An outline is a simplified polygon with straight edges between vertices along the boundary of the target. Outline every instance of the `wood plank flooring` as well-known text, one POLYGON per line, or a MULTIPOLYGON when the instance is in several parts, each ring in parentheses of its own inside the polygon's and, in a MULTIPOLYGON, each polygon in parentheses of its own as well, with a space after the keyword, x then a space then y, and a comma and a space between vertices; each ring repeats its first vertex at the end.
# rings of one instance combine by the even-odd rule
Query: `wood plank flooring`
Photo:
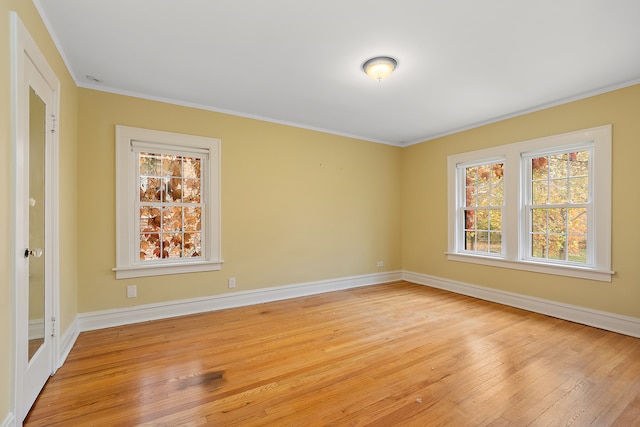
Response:
POLYGON ((640 425, 640 339, 622 335, 405 282, 398 282, 258 305, 82 333, 63 367, 49 380, 25 422, 25 426, 199 426, 364 426, 629 426, 640 425))

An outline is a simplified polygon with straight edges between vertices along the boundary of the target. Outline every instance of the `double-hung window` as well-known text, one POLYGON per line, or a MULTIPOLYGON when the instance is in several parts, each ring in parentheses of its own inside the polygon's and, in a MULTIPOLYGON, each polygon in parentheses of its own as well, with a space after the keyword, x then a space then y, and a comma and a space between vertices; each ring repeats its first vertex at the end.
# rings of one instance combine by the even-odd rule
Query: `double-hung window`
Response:
POLYGON ((448 160, 449 208, 449 246, 447 254, 450 260, 468 262, 604 281, 611 281, 611 141, 611 126, 600 127, 449 156, 448 160))
POLYGON ((116 181, 116 226, 117 230, 116 277, 121 278, 215 270, 221 269, 220 246, 219 165, 220 141, 216 139, 121 126, 116 126, 116 139, 117 174, 116 181))
POLYGON ((462 249, 465 252, 487 255, 498 254, 503 254, 502 237, 502 222, 504 202, 504 185, 503 181, 504 167, 504 159, 479 163, 465 164, 458 168, 459 180, 464 186, 464 191, 460 193, 464 197, 459 212, 464 229, 462 249))
POLYGON ((593 187, 590 161, 593 157, 593 142, 578 147, 553 151, 546 150, 541 153, 524 153, 523 160, 525 171, 524 216, 526 231, 526 248, 525 259, 563 264, 571 264, 589 266, 593 265, 593 251, 590 247, 593 241, 589 219, 593 217, 594 202, 589 190, 593 187))

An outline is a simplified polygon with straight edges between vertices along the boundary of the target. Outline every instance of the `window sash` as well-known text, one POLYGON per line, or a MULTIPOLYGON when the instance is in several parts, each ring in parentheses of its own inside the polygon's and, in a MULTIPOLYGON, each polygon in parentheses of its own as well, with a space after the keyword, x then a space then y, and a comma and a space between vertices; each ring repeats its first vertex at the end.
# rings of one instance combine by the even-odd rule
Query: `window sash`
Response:
MULTIPOLYGON (((176 146, 168 144, 149 143, 131 140, 132 155, 135 159, 135 182, 131 183, 136 186, 139 192, 141 178, 148 176, 140 173, 139 161, 141 153, 149 153, 160 156, 168 155, 194 158, 200 160, 201 164, 200 171, 200 202, 168 202, 160 200, 156 201, 141 201, 139 196, 135 197, 133 207, 135 238, 130 242, 133 246, 131 250, 133 254, 139 254, 142 250, 142 232, 140 224, 140 207, 157 207, 162 210, 166 207, 182 207, 182 219, 184 223, 184 209, 193 207, 200 208, 200 230, 196 232, 200 234, 200 257, 164 257, 162 247, 160 258, 143 260, 138 256, 132 260, 134 265, 154 265, 175 263, 197 263, 207 258, 207 223, 208 195, 206 186, 208 181, 209 159, 209 150, 186 146, 181 150, 176 146)), ((162 226, 157 232, 150 231, 145 234, 158 234, 162 243, 162 236, 170 234, 181 234, 182 245, 185 245, 184 233, 190 233, 181 226, 181 231, 165 231, 162 226)), ((161 180, 175 178, 170 176, 156 176, 161 180)), ((182 174, 180 179, 189 179, 182 174)), ((161 222, 163 217, 161 212, 161 222)))
MULTIPOLYGON (((595 268, 593 243, 594 237, 593 223, 594 211, 593 183, 594 141, 567 145, 521 153, 521 169, 523 173, 523 213, 520 239, 522 243, 521 254, 522 260, 560 265, 572 265, 591 268, 595 268), (568 200, 563 203, 533 203, 534 191, 533 186, 535 182, 542 182, 546 180, 534 180, 532 164, 533 159, 574 153, 577 152, 588 152, 587 176, 587 201, 583 203, 575 203, 568 200), (569 238, 578 235, 569 233, 568 216, 564 234, 546 231, 546 233, 537 233, 533 231, 533 211, 539 209, 555 210, 568 209, 586 209, 587 220, 586 227, 586 254, 584 262, 570 260, 569 242, 569 238), (564 236, 565 242, 564 259, 549 258, 549 236, 564 236), (545 257, 534 256, 534 235, 546 235, 545 257)), ((568 185, 567 192, 567 198, 571 197, 571 178, 583 178, 585 175, 571 175, 567 170, 567 175, 559 178, 551 178, 551 174, 547 173, 547 184, 550 188, 553 180, 566 180, 568 185)))
MULTIPOLYGON (((480 160, 476 160, 471 162, 460 163, 456 165, 457 172, 456 176, 457 188, 457 246, 460 252, 485 256, 498 257, 503 257, 505 253, 504 224, 505 213, 504 209, 505 187, 505 181, 503 177, 501 181, 502 189, 502 204, 492 204, 491 192, 494 187, 491 177, 489 180, 488 188, 489 194, 489 204, 480 206, 477 203, 472 206, 467 206, 467 190, 473 186, 468 185, 467 180, 467 169, 483 166, 488 166, 491 174, 495 164, 502 164, 504 170, 506 163, 504 157, 493 157, 480 160), (487 211, 487 217, 488 224, 487 229, 468 228, 466 224, 467 222, 466 211, 487 211), (487 232, 487 251, 467 248, 467 232, 472 231, 483 233, 487 232), (501 218, 499 231, 492 231, 490 223, 490 214, 488 211, 499 211, 501 218), (495 252, 491 251, 491 236, 500 232, 500 252, 495 252)), ((475 241, 477 244, 478 240, 476 235, 475 241)))

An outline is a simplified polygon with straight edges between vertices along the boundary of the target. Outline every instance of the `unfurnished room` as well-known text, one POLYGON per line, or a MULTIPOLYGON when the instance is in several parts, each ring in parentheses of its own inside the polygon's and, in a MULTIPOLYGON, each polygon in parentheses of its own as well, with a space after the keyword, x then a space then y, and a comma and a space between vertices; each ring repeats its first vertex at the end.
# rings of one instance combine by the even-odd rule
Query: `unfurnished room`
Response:
POLYGON ((0 0, 0 180, 7 184, 0 215, 0 426, 640 426, 640 279, 637 175, 640 144, 640 5, 637 0, 486 1, 468 0, 349 1, 227 0, 0 0))

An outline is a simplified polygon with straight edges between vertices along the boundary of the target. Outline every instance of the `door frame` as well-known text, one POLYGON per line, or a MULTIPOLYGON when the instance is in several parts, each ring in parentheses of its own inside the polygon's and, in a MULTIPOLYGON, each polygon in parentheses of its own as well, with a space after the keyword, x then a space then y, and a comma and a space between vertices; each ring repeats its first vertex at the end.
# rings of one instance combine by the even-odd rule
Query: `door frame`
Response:
POLYGON ((25 349, 23 333, 23 309, 28 295, 21 280, 24 273, 24 234, 29 232, 21 218, 28 207, 28 201, 21 198, 27 191, 22 167, 25 163, 25 143, 27 151, 29 146, 29 82, 28 75, 30 62, 46 83, 52 94, 52 105, 47 105, 47 112, 45 162, 45 231, 45 276, 50 288, 50 301, 46 303, 52 318, 46 320, 45 330, 51 334, 51 376, 59 366, 59 319, 60 315, 59 238, 59 146, 56 120, 59 110, 60 82, 16 12, 10 12, 11 36, 12 118, 12 202, 13 206, 12 233, 13 250, 12 257, 12 281, 14 329, 13 338, 14 368, 12 380, 14 393, 13 410, 19 426, 31 407, 31 402, 24 402, 24 385, 29 362, 23 353, 25 349))

